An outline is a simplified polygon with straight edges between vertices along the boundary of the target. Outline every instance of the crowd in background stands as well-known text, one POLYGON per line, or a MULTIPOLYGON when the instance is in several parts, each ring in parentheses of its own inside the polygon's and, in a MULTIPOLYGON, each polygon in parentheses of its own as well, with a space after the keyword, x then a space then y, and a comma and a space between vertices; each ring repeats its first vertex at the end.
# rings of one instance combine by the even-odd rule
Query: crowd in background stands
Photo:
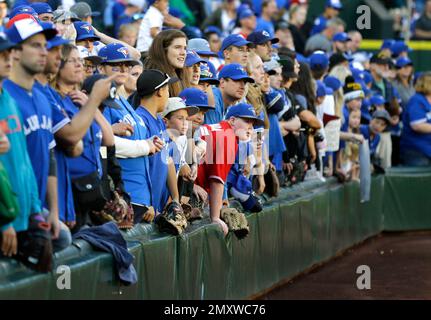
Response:
MULTIPOLYGON (((371 54, 360 49, 362 38, 360 32, 346 30, 346 24, 338 16, 344 5, 338 0, 326 0, 324 12, 312 23, 307 22, 308 4, 306 0, 221 1, 141 0, 93 1, 90 6, 86 2, 62 1, 37 2, 17 0, 14 5, 0 0, 1 35, 0 40, 0 161, 19 204, 19 215, 11 222, 1 226, 1 253, 5 256, 19 256, 20 243, 34 235, 33 226, 45 223, 52 236, 54 251, 61 250, 71 244, 71 235, 83 228, 114 220, 122 229, 156 221, 168 202, 178 202, 189 220, 202 218, 206 213, 227 235, 228 229, 219 212, 233 198, 248 212, 260 212, 264 200, 277 194, 276 185, 287 187, 305 180, 335 176, 341 181, 360 180, 360 147, 368 143, 372 172, 379 173, 394 165, 431 166, 431 72, 415 73, 407 44, 402 40, 385 39, 378 53, 371 54), (99 14, 96 10, 104 11, 103 24, 92 23, 99 14)), ((425 10, 414 22, 416 38, 431 38, 431 1, 417 1, 425 10)))

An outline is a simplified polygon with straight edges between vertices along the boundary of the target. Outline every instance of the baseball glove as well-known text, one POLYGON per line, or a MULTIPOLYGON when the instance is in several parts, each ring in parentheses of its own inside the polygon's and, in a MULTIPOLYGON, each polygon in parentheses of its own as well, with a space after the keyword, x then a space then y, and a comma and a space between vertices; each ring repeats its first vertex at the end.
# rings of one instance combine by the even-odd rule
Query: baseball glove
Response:
POLYGON ((129 229, 133 228, 133 217, 134 215, 132 207, 129 205, 117 191, 113 191, 113 198, 105 204, 104 208, 100 211, 93 211, 92 214, 93 221, 98 225, 113 221, 118 225, 119 229, 129 229))
POLYGON ((191 222, 195 220, 199 220, 203 218, 202 210, 201 209, 197 207, 193 207, 189 204, 183 203, 181 206, 183 210, 184 216, 186 217, 187 221, 191 222))
POLYGON ((264 191, 267 195, 271 197, 275 197, 278 195, 280 188, 280 183, 278 178, 277 173, 274 167, 270 166, 267 173, 264 175, 265 185, 265 191, 264 191))
POLYGON ((187 220, 185 216, 182 208, 180 204, 176 202, 171 202, 166 205, 162 213, 155 218, 155 222, 158 227, 160 232, 165 232, 174 235, 181 235, 184 231, 187 226, 187 220))
POLYGON ((221 218, 227 225, 230 231, 234 232, 235 236, 240 240, 246 237, 249 233, 249 227, 248 222, 244 214, 239 212, 234 208, 228 208, 226 207, 221 209, 221 218))

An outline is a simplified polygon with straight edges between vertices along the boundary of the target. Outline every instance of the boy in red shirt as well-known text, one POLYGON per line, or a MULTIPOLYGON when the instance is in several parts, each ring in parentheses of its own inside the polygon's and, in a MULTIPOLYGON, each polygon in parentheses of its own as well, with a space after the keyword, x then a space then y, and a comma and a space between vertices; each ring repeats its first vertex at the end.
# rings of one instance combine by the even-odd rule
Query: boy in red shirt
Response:
POLYGON ((263 125, 262 121, 256 114, 253 106, 244 103, 240 103, 229 108, 224 120, 217 124, 211 125, 203 125, 200 129, 200 138, 206 142, 206 153, 204 162, 199 165, 196 183, 205 189, 209 195, 210 217, 212 221, 220 224, 225 235, 228 233, 228 228, 225 222, 220 219, 220 211, 222 207, 224 187, 228 174, 235 160, 238 149, 238 142, 250 140, 253 132, 253 125, 263 125))

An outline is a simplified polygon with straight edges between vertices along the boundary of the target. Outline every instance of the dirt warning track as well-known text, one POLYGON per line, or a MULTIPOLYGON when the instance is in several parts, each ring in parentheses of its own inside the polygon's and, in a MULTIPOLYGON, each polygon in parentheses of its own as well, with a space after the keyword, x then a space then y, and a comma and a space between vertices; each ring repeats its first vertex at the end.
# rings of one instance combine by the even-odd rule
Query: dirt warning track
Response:
MULTIPOLYGON (((306 274, 299 276, 259 298, 260 299, 387 299, 431 299, 431 231, 429 232, 385 233, 368 240, 359 246, 348 250, 341 256, 317 268, 306 274), (358 278, 366 273, 356 274, 358 266, 368 266, 370 273, 369 281, 371 289, 358 290, 357 286, 358 278)), ((361 278, 359 284, 365 284, 365 279, 361 278)))

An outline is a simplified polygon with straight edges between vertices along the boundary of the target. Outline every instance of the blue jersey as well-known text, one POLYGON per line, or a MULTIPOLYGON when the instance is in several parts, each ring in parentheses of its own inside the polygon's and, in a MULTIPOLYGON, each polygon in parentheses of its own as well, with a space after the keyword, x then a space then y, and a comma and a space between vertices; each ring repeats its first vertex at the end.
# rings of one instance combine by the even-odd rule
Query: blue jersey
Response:
POLYGON ((149 157, 149 164, 151 184, 152 202, 153 208, 161 213, 169 197, 169 192, 166 184, 168 175, 168 170, 169 148, 168 144, 170 140, 167 134, 165 124, 163 120, 160 116, 154 117, 147 109, 142 106, 139 106, 136 111, 140 115, 148 129, 148 137, 157 136, 161 138, 165 143, 165 148, 160 152, 149 157))
MULTIPOLYGON (((101 178, 103 174, 103 171, 100 154, 100 150, 102 139, 102 134, 100 126, 94 120, 82 139, 83 143, 83 153, 78 157, 67 157, 70 176, 73 179, 85 176, 97 171, 101 178)), ((79 108, 75 105, 69 96, 65 96, 62 100, 62 104, 70 117, 72 118, 79 112, 79 108)))
POLYGON ((369 125, 361 125, 360 128, 360 132, 364 137, 366 139, 369 141, 370 155, 375 154, 379 143, 380 141, 380 135, 375 133, 374 138, 371 138, 371 133, 369 125))
POLYGON ((265 20, 261 17, 257 19, 257 25, 255 31, 267 31, 269 34, 272 39, 275 35, 275 30, 273 22, 265 20))
MULTIPOLYGON (((75 221, 76 219, 73 197, 72 185, 69 171, 69 167, 67 157, 63 149, 57 145, 55 149, 55 153, 57 164, 57 179, 58 199, 59 217, 61 221, 66 222, 75 221)), ((62 98, 50 85, 43 86, 42 84, 38 84, 50 101, 53 111, 53 131, 55 133, 71 121, 66 111, 62 106, 62 98)))
MULTIPOLYGON (((149 161, 147 156, 143 157, 122 159, 118 157, 118 160, 122 169, 122 178, 124 182, 126 191, 130 194, 132 202, 137 204, 149 206, 151 205, 151 183, 149 167, 149 161)), ((122 122, 130 124, 134 129, 133 134, 129 137, 122 137, 131 140, 145 140, 148 136, 148 130, 143 120, 123 97, 116 100, 118 104, 122 106, 122 109, 105 108, 104 113, 105 118, 112 124, 122 122)))
POLYGON ((431 157, 431 134, 418 133, 411 128, 411 125, 423 123, 431 124, 431 105, 424 95, 418 93, 413 95, 407 104, 406 108, 403 112, 403 133, 402 131, 400 146, 401 150, 406 149, 412 149, 422 153, 428 157, 431 157))
POLYGON ((282 153, 286 151, 286 147, 281 132, 278 119, 277 114, 268 114, 268 119, 270 124, 269 131, 269 156, 271 157, 275 155, 277 153, 282 153))
POLYGON ((8 152, 0 156, 0 161, 3 165, 9 174, 9 178, 12 188, 16 194, 20 210, 19 214, 13 222, 0 228, 0 230, 5 230, 12 225, 17 232, 27 230, 28 226, 28 217, 32 214, 42 212, 41 203, 39 197, 38 188, 32 165, 28 154, 22 119, 15 102, 10 96, 7 91, 3 91, 0 95, 0 127, 9 140, 11 147, 8 152))
POLYGON ((205 113, 204 124, 216 124, 221 122, 224 118, 225 112, 224 108, 224 104, 221 92, 219 88, 217 88, 213 87, 213 91, 215 102, 215 108, 214 110, 210 110, 205 113))
POLYGON ((38 185, 39 195, 41 202, 45 204, 50 162, 49 154, 51 149, 55 147, 55 142, 52 130, 52 109, 46 96, 34 85, 31 92, 29 92, 20 86, 9 80, 5 80, 3 86, 15 100, 23 118, 23 125, 27 143, 28 153, 31 161, 38 185))

